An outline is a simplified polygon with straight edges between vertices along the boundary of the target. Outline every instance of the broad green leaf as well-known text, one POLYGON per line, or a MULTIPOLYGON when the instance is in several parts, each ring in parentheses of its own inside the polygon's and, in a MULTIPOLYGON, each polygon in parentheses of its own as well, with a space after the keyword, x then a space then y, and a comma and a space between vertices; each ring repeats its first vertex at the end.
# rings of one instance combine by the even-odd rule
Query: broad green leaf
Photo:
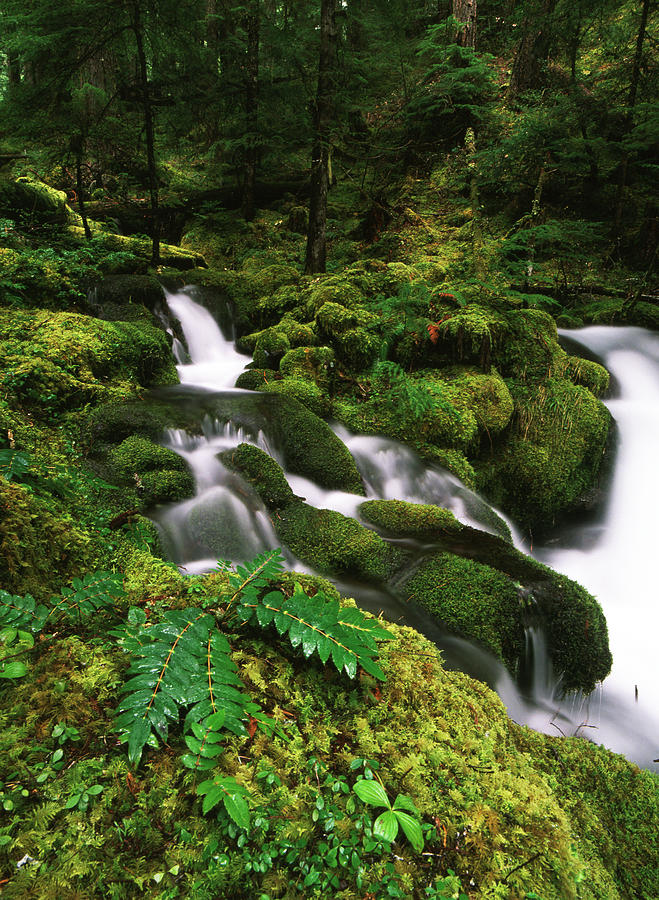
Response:
POLYGON ((402 794, 398 794, 393 805, 393 809, 396 810, 401 809, 411 813, 416 816, 418 816, 419 812, 412 800, 406 795, 402 794))
POLYGON ((423 849, 424 843, 421 824, 418 820, 407 813, 399 810, 394 810, 394 813, 408 840, 414 849, 419 853, 423 849))
POLYGON ((22 677, 27 674, 28 669, 24 662, 19 660, 15 660, 3 665, 0 661, 0 678, 5 679, 16 679, 22 677))
POLYGON ((238 794, 230 794, 224 796, 224 804, 228 813, 238 826, 245 829, 249 829, 250 819, 249 810, 247 802, 244 797, 238 794))
POLYGON ((389 799, 383 787, 378 781, 361 779, 353 787, 354 793, 365 803, 372 806, 380 806, 391 807, 389 799))
POLYGON ((374 835, 389 842, 395 840, 398 832, 398 821, 395 811, 388 810, 377 817, 374 823, 373 830, 374 835))

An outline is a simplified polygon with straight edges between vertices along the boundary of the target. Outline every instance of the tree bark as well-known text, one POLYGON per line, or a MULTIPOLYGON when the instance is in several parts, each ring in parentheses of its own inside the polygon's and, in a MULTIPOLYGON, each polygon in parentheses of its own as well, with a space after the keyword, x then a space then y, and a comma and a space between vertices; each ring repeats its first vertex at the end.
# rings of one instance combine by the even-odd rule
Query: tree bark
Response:
POLYGON ((314 132, 311 165, 311 190, 305 266, 305 274, 323 273, 326 269, 326 233, 327 199, 329 180, 328 170, 329 166, 331 129, 334 111, 334 68, 337 38, 336 21, 336 0, 321 0, 320 47, 317 92, 312 112, 314 132))
POLYGON ((536 16, 525 19, 522 29, 522 35, 516 49, 512 65, 511 78, 507 93, 507 100, 513 99, 521 93, 538 85, 541 79, 541 64, 548 59, 551 38, 550 25, 550 19, 556 5, 557 0, 543 0, 536 16))
POLYGON ((460 25, 456 37, 456 43, 464 47, 475 49, 476 44, 477 22, 477 0, 452 0, 452 8, 453 16, 460 25))
POLYGON ((84 189, 82 175, 83 151, 84 145, 84 141, 81 137, 76 147, 76 188, 79 212, 82 219, 85 236, 88 241, 92 238, 92 233, 89 224, 84 199, 84 189))
MULTIPOLYGON (((624 126, 622 136, 623 137, 631 131, 633 114, 637 96, 641 67, 643 46, 645 37, 650 4, 650 0, 643 0, 640 23, 636 41, 636 46, 633 65, 624 126)), ((621 231, 625 197, 628 178, 629 161, 628 152, 623 152, 616 206, 615 225, 616 234, 620 236, 621 231)))
POLYGON ((131 25, 134 34, 137 56, 145 130, 151 213, 152 221, 152 253, 151 262, 154 267, 160 263, 160 229, 159 206, 159 190, 155 151, 155 135, 153 109, 149 88, 148 75, 148 70, 143 38, 143 29, 140 10, 141 0, 133 0, 132 8, 131 25))
POLYGON ((247 48, 245 84, 246 140, 243 203, 243 213, 246 221, 251 221, 255 214, 255 187, 258 156, 259 74, 259 47, 260 15, 259 0, 251 0, 245 19, 247 39, 247 48))

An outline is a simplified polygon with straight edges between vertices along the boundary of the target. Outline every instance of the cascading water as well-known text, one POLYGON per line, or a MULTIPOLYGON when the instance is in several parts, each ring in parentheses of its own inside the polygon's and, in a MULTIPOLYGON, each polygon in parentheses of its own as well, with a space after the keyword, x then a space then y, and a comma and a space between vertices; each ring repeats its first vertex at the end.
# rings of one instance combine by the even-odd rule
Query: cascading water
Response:
MULTIPOLYGON (((550 733, 581 733, 602 742, 647 766, 658 753, 652 745, 654 719, 652 688, 656 626, 656 614, 643 607, 652 579, 650 571, 654 521, 659 504, 659 481, 653 477, 651 441, 659 445, 659 338, 640 329, 593 329, 578 332, 580 341, 600 354, 623 387, 621 399, 608 403, 621 428, 622 444, 616 480, 605 523, 605 535, 592 551, 570 546, 541 548, 534 553, 539 559, 574 578, 598 596, 607 615, 616 665, 603 691, 586 700, 560 701, 540 628, 527 629, 532 686, 523 697, 502 665, 485 652, 444 631, 422 611, 402 602, 393 591, 350 582, 338 585, 364 607, 417 627, 440 646, 449 663, 487 681, 498 690, 514 719, 550 733), (643 417, 644 437, 635 424, 627 434, 626 420, 637 422, 635 413, 643 417), (645 515, 639 514, 638 498, 648 498, 645 515), (634 685, 638 685, 639 703, 633 702, 634 685), (643 388, 630 402, 630 389, 643 388)), ((280 543, 260 500, 242 479, 222 465, 217 454, 244 441, 258 445, 277 459, 277 448, 269 444, 264 432, 205 417, 201 436, 170 430, 165 442, 188 461, 196 481, 197 495, 190 500, 160 509, 156 515, 169 556, 187 573, 210 571, 218 558, 241 561, 280 543)), ((335 430, 351 452, 363 478, 368 498, 394 499, 437 504, 449 509, 465 524, 503 536, 509 527, 516 547, 523 547, 518 534, 509 522, 453 476, 423 462, 405 446, 385 438, 350 434, 338 425, 335 430)), ((185 292, 166 295, 169 308, 180 322, 190 358, 180 348, 177 357, 180 381, 194 391, 238 392, 233 385, 249 358, 235 352, 232 333, 224 334, 210 314, 185 292)), ((363 497, 339 491, 330 492, 302 476, 285 473, 294 491, 316 507, 333 509, 358 519, 363 497)), ((290 556, 289 563, 303 572, 307 568, 290 556)))
POLYGON ((599 692, 571 715, 594 728, 590 737, 646 765, 659 756, 659 656, 656 645, 659 632, 659 592, 656 585, 657 526, 659 522, 659 477, 657 473, 657 449, 659 445, 659 336, 639 328, 598 326, 565 333, 601 358, 618 386, 617 396, 606 403, 618 427, 617 460, 609 498, 601 518, 583 529, 566 529, 551 545, 534 550, 537 558, 585 586, 601 603, 607 620, 613 661, 612 671, 599 692))

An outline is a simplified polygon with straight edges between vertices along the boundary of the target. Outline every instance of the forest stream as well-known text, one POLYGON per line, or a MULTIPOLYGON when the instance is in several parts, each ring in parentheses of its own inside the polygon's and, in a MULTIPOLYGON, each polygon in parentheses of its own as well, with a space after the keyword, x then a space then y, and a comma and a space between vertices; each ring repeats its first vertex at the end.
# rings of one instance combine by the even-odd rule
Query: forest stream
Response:
MULTIPOLYGON (((582 584, 598 598, 607 618, 614 663, 611 675, 588 698, 572 694, 563 699, 546 652, 543 631, 530 623, 526 630, 527 657, 522 667, 523 687, 517 686, 502 664, 483 649, 443 630, 427 613, 396 592, 396 583, 386 586, 333 580, 339 589, 372 612, 417 628, 441 648, 447 665, 485 680, 498 692, 513 719, 549 734, 578 734, 621 753, 646 768, 657 769, 659 721, 655 691, 659 676, 656 651, 657 611, 651 604, 655 541, 653 523, 659 503, 659 483, 654 475, 655 449, 659 443, 659 336, 639 328, 593 327, 562 334, 598 356, 613 375, 618 392, 607 404, 617 424, 619 444, 609 495, 600 514, 586 522, 564 527, 545 545, 532 548, 532 556, 582 584)), ((234 388, 236 378, 251 359, 235 351, 231 321, 220 324, 186 290, 166 295, 170 312, 179 322, 188 348, 175 338, 174 349, 181 386, 170 391, 186 404, 211 395, 223 414, 216 417, 203 412, 201 436, 169 429, 163 442, 186 460, 196 480, 195 498, 161 507, 154 514, 166 552, 186 574, 203 573, 215 568, 218 558, 243 561, 280 544, 266 511, 253 490, 217 458, 221 452, 242 442, 255 444, 283 463, 265 422, 232 422, 232 403, 244 404, 262 395, 234 388), (199 537, 201 522, 216 521, 213 557, 199 537)), ((333 429, 351 452, 365 485, 367 499, 396 499, 416 503, 432 503, 451 510, 458 520, 482 531, 496 532, 509 526, 516 548, 529 552, 514 526, 450 473, 425 463, 404 445, 384 437, 351 434, 338 424, 333 429)), ((332 509, 363 522, 357 509, 365 497, 338 491, 328 491, 306 478, 285 472, 292 490, 317 508, 332 509)), ((402 542, 416 565, 429 547, 410 539, 402 542)), ((312 571, 284 548, 288 565, 298 571, 312 571)))

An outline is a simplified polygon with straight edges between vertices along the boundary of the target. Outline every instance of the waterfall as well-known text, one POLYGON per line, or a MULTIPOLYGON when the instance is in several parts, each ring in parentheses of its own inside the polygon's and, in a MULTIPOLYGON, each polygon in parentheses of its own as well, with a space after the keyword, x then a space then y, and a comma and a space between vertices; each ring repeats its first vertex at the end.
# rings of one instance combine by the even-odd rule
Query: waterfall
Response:
MULTIPOLYGON (((403 602, 395 590, 352 582, 336 582, 341 591, 356 598, 362 607, 417 628, 441 648, 446 664, 486 681, 497 690, 513 719, 551 734, 582 734, 650 767, 659 750, 653 743, 659 733, 656 698, 652 694, 659 684, 654 644, 658 625, 653 573, 654 530, 659 512, 659 481, 654 471, 654 448, 659 446, 659 337, 637 328, 588 328, 572 334, 585 346, 601 356, 621 387, 620 396, 607 403, 620 428, 620 451, 611 496, 603 520, 586 528, 566 529, 553 544, 535 549, 535 557, 582 584, 599 598, 607 617, 614 660, 614 671, 603 687, 588 698, 571 697, 563 701, 551 668, 542 630, 531 624, 527 629, 529 684, 521 691, 501 664, 485 651, 445 631, 422 610, 403 602)), ((200 436, 170 429, 163 441, 187 460, 196 481, 196 496, 188 501, 163 507, 155 512, 167 553, 186 573, 206 572, 215 567, 218 558, 243 561, 280 543, 260 499, 243 479, 223 465, 217 454, 242 442, 255 444, 282 462, 265 431, 204 416, 200 436)), ((524 549, 515 526, 451 474, 425 462, 401 443, 379 436, 353 435, 337 424, 334 429, 353 455, 370 499, 396 499, 416 503, 433 503, 450 509, 462 523, 512 539, 517 549, 524 549)), ((211 315, 186 292, 166 295, 169 309, 178 320, 188 348, 176 348, 180 382, 203 392, 216 391, 255 396, 235 389, 235 381, 249 359, 235 350, 232 333, 219 327, 211 315)), ((286 476, 294 492, 318 508, 330 508, 357 519, 363 496, 337 491, 327 491, 310 480, 287 472, 286 476)), ((289 553, 288 564, 300 572, 309 570, 289 553)))

